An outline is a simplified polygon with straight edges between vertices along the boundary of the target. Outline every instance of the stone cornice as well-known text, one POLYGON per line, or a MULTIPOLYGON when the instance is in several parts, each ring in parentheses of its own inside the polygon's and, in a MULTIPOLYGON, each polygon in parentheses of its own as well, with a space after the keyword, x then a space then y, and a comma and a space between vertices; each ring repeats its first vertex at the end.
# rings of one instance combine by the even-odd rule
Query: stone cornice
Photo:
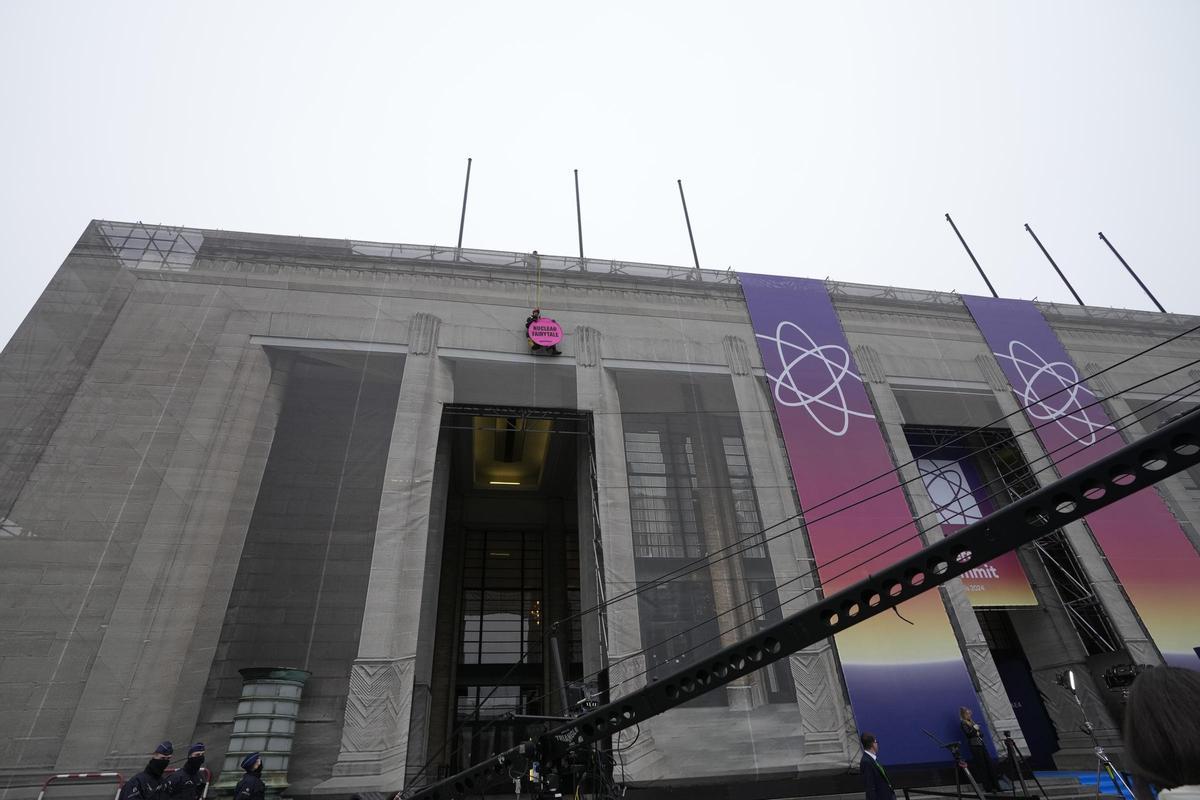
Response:
MULTIPOLYGON (((972 332, 974 336, 982 341, 982 335, 969 315, 950 312, 944 313, 939 310, 920 307, 912 307, 909 303, 902 306, 887 306, 872 302, 860 304, 854 301, 844 302, 842 298, 838 298, 835 305, 843 324, 856 321, 869 324, 872 331, 877 331, 881 328, 902 329, 906 332, 911 332, 913 321, 921 321, 935 328, 965 332, 972 332)), ((865 332, 867 328, 849 327, 853 332, 865 332)))
MULTIPOLYGON (((198 267, 190 271, 131 270, 139 279, 252 287, 273 289, 372 295, 416 299, 443 299, 455 302, 469 302, 527 310, 535 287, 529 282, 503 274, 494 278, 424 273, 401 273, 341 268, 278 264, 258 270, 208 270, 198 267), (348 276, 362 279, 346 281, 348 276)), ((552 284, 542 283, 542 306, 559 311, 612 313, 614 307, 631 316, 657 316, 749 325, 749 318, 740 291, 733 295, 724 286, 720 292, 698 292, 684 293, 657 286, 552 284)))

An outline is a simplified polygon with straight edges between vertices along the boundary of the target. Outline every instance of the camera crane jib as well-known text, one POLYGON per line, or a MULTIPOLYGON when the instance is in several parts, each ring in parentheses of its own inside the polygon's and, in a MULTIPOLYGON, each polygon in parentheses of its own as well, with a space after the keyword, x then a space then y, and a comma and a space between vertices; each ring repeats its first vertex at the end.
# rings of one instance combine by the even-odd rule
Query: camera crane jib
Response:
MULTIPOLYGON (((901 604, 999 556, 1190 467, 1200 464, 1200 408, 1179 416, 1143 438, 1003 508, 879 572, 828 597, 739 642, 629 694, 551 729, 541 740, 570 741, 572 747, 580 747, 611 736, 901 604)), ((540 745, 532 739, 448 778, 408 793, 410 800, 459 800, 506 776, 509 764, 533 754, 540 745)))

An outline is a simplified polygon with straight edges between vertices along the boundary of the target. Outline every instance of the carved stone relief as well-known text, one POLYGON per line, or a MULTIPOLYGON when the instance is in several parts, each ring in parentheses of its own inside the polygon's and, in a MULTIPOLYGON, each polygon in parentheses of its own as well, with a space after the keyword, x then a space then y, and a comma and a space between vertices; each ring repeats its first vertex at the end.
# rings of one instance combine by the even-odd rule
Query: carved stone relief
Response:
POLYGON ((742 338, 730 335, 723 338, 723 342, 726 358, 732 374, 737 375, 747 375, 751 374, 753 363, 749 348, 742 338))
POLYGON ((988 385, 993 391, 1002 392, 1007 392, 1010 388, 1008 381, 1000 369, 993 356, 980 354, 976 356, 975 360, 983 377, 988 385))
POLYGON ((858 345, 853 348, 855 357, 862 379, 867 382, 883 384, 887 382, 886 373, 883 366, 881 358, 876 350, 868 345, 858 345))
POLYGON ((409 333, 408 352, 414 355, 435 355, 441 323, 440 317, 421 312, 413 315, 410 321, 409 333))
POLYGON ((595 367, 599 365, 601 358, 600 346, 601 340, 601 333, 594 328, 580 325, 574 329, 574 344, 576 364, 581 367, 595 367))
POLYGON ((355 662, 351 671, 341 746, 343 754, 353 752, 365 753, 379 751, 381 742, 393 743, 404 739, 397 731, 401 724, 407 725, 407 712, 411 697, 410 689, 413 676, 413 658, 379 660, 360 659, 355 662))

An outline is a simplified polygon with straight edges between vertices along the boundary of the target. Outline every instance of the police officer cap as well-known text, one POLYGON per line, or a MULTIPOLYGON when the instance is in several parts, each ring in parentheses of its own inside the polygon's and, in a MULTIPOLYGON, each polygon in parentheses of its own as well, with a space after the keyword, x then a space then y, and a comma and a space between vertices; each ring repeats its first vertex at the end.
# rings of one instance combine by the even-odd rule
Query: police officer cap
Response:
POLYGON ((246 756, 240 763, 241 768, 246 771, 252 771, 254 764, 260 757, 260 752, 255 752, 246 756))
POLYGON ((173 753, 173 744, 168 740, 160 743, 156 748, 154 752, 154 757, 169 758, 173 753))
POLYGON ((203 753, 205 750, 205 745, 201 742, 196 742, 191 745, 188 750, 188 757, 190 758, 199 753, 203 753))

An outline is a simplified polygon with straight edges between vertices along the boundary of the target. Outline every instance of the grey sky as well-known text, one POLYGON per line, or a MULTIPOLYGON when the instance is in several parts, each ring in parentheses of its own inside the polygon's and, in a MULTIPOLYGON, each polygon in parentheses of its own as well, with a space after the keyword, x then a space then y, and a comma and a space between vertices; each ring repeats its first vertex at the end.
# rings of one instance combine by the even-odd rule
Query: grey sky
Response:
POLYGON ((1200 216, 1200 2, 816 3, 483 3, 10 3, 0 4, 0 233, 3 237, 0 343, 7 341, 91 217, 243 230, 453 245, 466 156, 475 158, 465 246, 572 254, 576 252, 571 169, 582 171, 585 248, 590 256, 680 264, 692 261, 674 180, 683 177, 703 266, 981 293, 986 291, 942 217, 950 210, 1003 296, 1071 300, 1021 226, 1030 222, 1088 303, 1146 308, 1151 306, 1095 235, 1103 229, 1170 310, 1200 313, 1196 221, 1200 216))

